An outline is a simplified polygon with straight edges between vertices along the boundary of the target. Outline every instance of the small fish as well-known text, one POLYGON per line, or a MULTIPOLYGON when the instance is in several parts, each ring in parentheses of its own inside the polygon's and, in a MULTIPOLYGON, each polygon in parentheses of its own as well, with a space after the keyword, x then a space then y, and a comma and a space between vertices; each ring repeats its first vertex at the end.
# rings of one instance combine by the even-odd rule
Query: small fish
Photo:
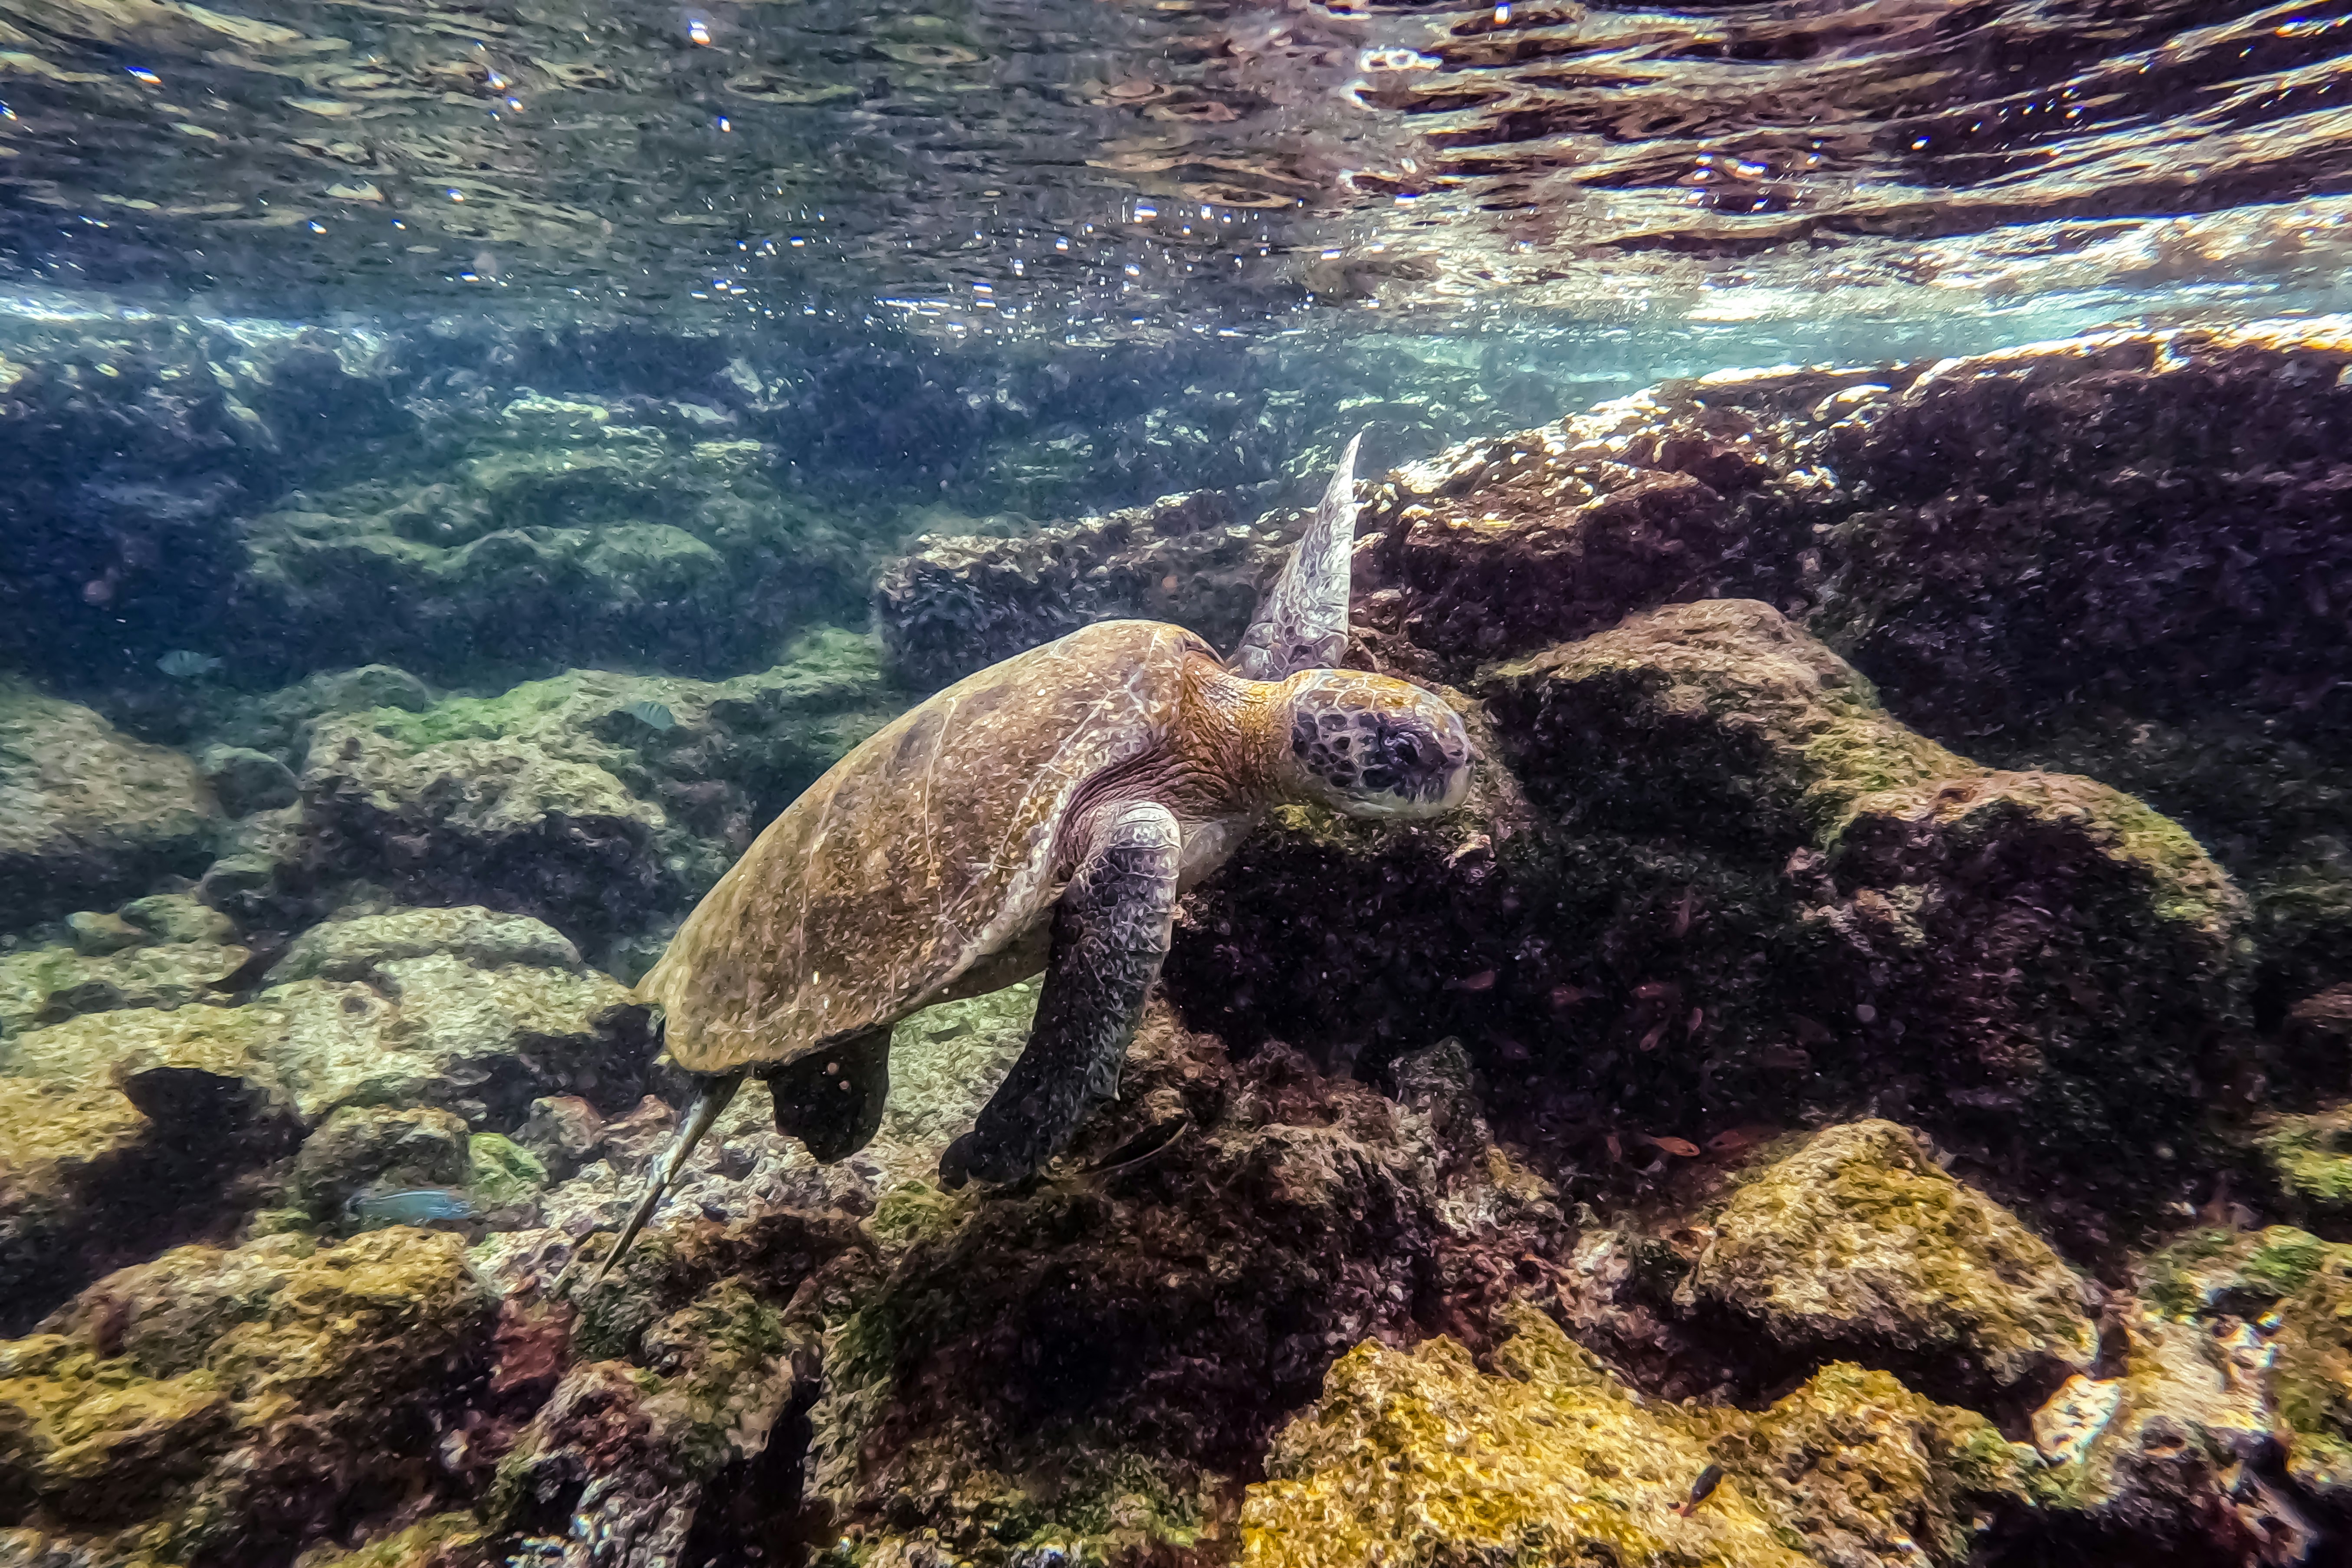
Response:
POLYGON ((1768 1141, 1778 1134, 1779 1129, 1766 1125, 1749 1124, 1732 1128, 1717 1134, 1706 1142, 1706 1147, 1709 1152, 1718 1153, 1734 1153, 1768 1141))
POLYGON ((1677 906, 1673 926, 1673 936, 1678 940, 1687 934, 1692 924, 1696 908, 1696 887, 1686 887, 1677 906))
POLYGON ((156 668, 163 673, 176 679, 193 679, 222 668, 224 661, 220 658, 184 649, 175 649, 168 652, 156 661, 156 668))
POLYGON ((1695 1158, 1702 1152, 1696 1144, 1682 1138, 1667 1136, 1664 1137, 1642 1134, 1638 1136, 1641 1142, 1664 1152, 1680 1158, 1695 1158))
POLYGON ((1682 1517, 1689 1517, 1696 1510, 1718 1486, 1725 1473, 1722 1465, 1710 1463, 1695 1480, 1685 1500, 1675 1506, 1674 1511, 1682 1517))
POLYGON ((477 1210, 464 1193, 440 1188, 422 1188, 383 1193, 362 1190, 352 1197, 346 1211, 362 1230, 393 1226, 420 1226, 440 1221, 462 1220, 476 1216, 477 1210))
POLYGON ((656 731, 666 731, 676 726, 676 719, 671 710, 665 704, 650 700, 642 700, 626 705, 624 711, 656 731))
POLYGON ((1492 989, 1496 980, 1496 971, 1492 968, 1449 983, 1455 988, 1467 992, 1478 993, 1492 989))

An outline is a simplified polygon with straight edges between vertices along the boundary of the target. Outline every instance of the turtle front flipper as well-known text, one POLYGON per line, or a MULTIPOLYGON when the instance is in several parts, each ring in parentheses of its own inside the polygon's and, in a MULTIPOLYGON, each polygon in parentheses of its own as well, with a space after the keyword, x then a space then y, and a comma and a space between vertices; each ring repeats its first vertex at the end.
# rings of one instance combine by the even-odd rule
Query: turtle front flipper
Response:
POLYGON ((1244 679, 1276 682, 1302 669, 1336 667, 1347 650, 1356 516, 1354 465, 1361 437, 1360 432, 1348 445, 1315 514, 1270 589, 1266 593, 1228 667, 1244 679))
POLYGON ((1001 1184, 1028 1176, 1061 1150, 1091 1110, 1117 1095, 1119 1070, 1148 992, 1169 950, 1181 848, 1181 829, 1172 812, 1158 804, 1140 803, 1118 808, 1056 904, 1045 980, 1027 1047, 968 1132, 956 1140, 941 1157, 940 1174, 946 1185, 958 1188, 971 1176, 1001 1184))
POLYGON ((824 1044, 814 1053, 764 1075, 773 1100, 775 1123, 781 1132, 800 1140, 819 1164, 831 1164, 865 1147, 878 1131, 888 1092, 888 1054, 893 1028, 887 1024, 824 1044))

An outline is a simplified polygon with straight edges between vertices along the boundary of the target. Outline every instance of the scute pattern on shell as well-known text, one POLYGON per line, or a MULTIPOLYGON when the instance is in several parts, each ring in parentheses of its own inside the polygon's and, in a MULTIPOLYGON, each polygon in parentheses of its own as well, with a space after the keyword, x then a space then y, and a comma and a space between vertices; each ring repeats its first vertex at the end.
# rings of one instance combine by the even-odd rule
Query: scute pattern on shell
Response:
POLYGON ((682 1068, 703 1073, 798 1060, 833 1039, 893 1020, 941 997, 978 963, 1016 942, 1046 918, 1061 887, 1054 862, 1057 833, 1080 787, 1101 773, 1175 742, 1187 658, 1214 655, 1197 636, 1159 622, 1115 621, 1091 626, 967 678, 903 715, 844 758, 769 826, 691 915, 638 990, 667 1011, 667 1046, 682 1068))

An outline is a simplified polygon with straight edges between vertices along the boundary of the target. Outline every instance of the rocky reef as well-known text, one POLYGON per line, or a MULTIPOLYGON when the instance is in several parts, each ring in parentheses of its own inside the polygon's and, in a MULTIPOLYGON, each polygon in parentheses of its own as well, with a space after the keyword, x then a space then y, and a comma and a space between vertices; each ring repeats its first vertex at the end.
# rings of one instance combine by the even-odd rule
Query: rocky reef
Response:
MULTIPOLYGON (((889 1568, 1410 1563, 2324 1565, 2352 1543, 2352 960, 2350 335, 2336 321, 2120 332, 1944 363, 1713 374, 1398 465, 1366 487, 1350 662, 1420 681, 1462 712, 1479 753, 1468 806, 1443 821, 1370 826, 1286 807, 1181 905, 1173 949, 1114 1101, 1034 1181, 947 1192, 936 1166, 1023 1047, 1034 983, 901 1021, 881 1134, 848 1161, 818 1167, 748 1085, 683 1173, 655 1231, 605 1285, 551 1290, 625 1216, 688 1093, 627 981, 777 809, 923 689, 1090 618, 1163 616, 1230 641, 1298 523, 1253 434, 1182 495, 1037 527, 937 528, 906 554, 789 465, 847 462, 794 372, 680 347, 627 393, 587 389, 546 339, 476 385, 416 343, 198 344, 221 374, 32 355, 0 417, 115 418, 116 484, 138 469, 125 396, 180 443, 150 454, 170 509, 24 482, 11 505, 127 520, 74 538, 126 563, 175 528, 246 668, 67 683, 23 649, 0 699, 0 1558, 35 1568, 889 1568), (299 387, 345 423, 304 458, 299 387), (875 634, 840 626, 872 575, 875 634)), ((1112 453, 1058 449, 1036 409, 972 416, 964 455, 1028 434, 1004 497, 1075 496, 1112 453)), ((110 588, 185 628, 203 617, 126 564, 110 588)), ((105 575, 91 559, 7 587, 36 607, 105 575)))

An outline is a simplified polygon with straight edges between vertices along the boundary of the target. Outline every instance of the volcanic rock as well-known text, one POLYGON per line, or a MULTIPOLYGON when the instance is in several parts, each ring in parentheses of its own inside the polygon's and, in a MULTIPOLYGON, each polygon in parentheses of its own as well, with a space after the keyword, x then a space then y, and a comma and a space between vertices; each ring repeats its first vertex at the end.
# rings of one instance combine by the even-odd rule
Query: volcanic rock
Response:
POLYGON ((20 927, 100 901, 143 892, 159 876, 201 872, 210 857, 220 809, 194 764, 179 753, 130 740, 87 708, 45 697, 20 684, 0 679, 0 926, 20 927))
POLYGON ((2012 1215, 1944 1172, 1905 1129, 1883 1121, 1865 1121, 1817 1132, 1801 1150, 1745 1182, 1714 1222, 1714 1236, 1684 1288, 1685 1300, 1715 1304, 1752 1319, 1792 1357, 1834 1353, 1874 1359, 1892 1354, 1962 1387, 1978 1381, 1990 1390, 2090 1370, 2099 1350, 2094 1324, 2085 1312, 2086 1284, 2012 1215))
POLYGON ((2026 1499, 2029 1460, 1979 1415, 1921 1399, 1888 1374, 1835 1362, 1762 1412, 1646 1403, 1542 1313, 1522 1304, 1503 1314, 1511 1333, 1483 1373, 1463 1347, 1442 1336, 1408 1352, 1366 1342, 1332 1366, 1315 1406, 1278 1434, 1241 1513, 1244 1563, 1303 1568, 1360 1564, 1382 1552, 1398 1561, 1607 1560, 1635 1568, 1710 1560, 1778 1567, 1913 1560, 1942 1565, 1963 1563, 1987 1508, 2015 1508, 2026 1499))

